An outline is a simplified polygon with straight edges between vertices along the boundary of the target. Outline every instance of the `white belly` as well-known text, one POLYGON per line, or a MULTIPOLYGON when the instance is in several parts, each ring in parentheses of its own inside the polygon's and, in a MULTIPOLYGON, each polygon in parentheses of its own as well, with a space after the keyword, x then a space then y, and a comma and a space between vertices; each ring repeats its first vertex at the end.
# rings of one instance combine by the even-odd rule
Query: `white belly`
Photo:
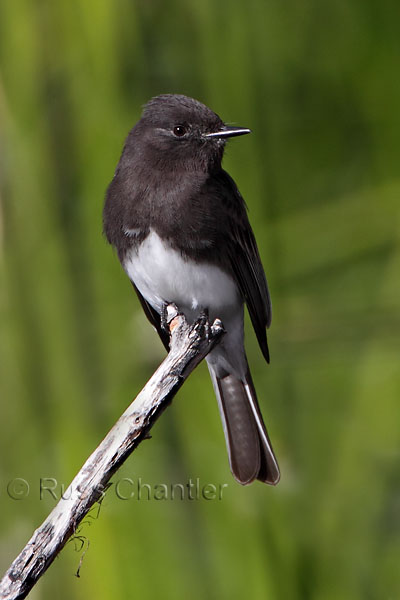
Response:
POLYGON ((218 267, 204 263, 196 264, 192 261, 184 259, 180 253, 161 240, 162 239, 153 230, 137 250, 130 250, 124 261, 124 269, 142 295, 159 313, 164 303, 174 302, 190 322, 195 320, 202 309, 209 308, 211 320, 218 317, 222 320, 226 333, 221 342, 207 357, 207 361, 216 374, 233 372, 239 377, 244 378, 247 368, 243 339, 243 303, 234 280, 218 267))
POLYGON ((133 249, 128 253, 124 261, 124 268, 130 278, 147 301, 159 312, 164 302, 174 302, 186 315, 189 319, 197 316, 202 308, 209 308, 211 317, 216 316, 223 318, 224 313, 229 314, 241 305, 241 300, 234 280, 218 267, 204 263, 196 264, 192 261, 184 259, 178 251, 173 249, 152 231, 137 250, 133 249))

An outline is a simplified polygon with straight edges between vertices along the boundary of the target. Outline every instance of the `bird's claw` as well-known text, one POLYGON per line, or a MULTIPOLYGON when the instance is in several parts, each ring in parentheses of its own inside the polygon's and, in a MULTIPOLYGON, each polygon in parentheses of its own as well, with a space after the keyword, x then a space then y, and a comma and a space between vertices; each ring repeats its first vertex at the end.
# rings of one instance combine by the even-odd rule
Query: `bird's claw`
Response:
MULTIPOLYGON (((169 336, 172 330, 171 324, 177 316, 181 315, 176 305, 172 303, 163 303, 160 314, 160 326, 169 336)), ((194 324, 200 331, 202 336, 203 334, 207 341, 210 342, 213 336, 213 330, 209 320, 209 310, 205 308, 201 310, 201 311, 197 319, 194 324)))
POLYGON ((170 332, 168 320, 168 303, 163 303, 161 308, 160 319, 160 323, 161 329, 167 333, 169 336, 170 332))
POLYGON ((210 342, 212 335, 212 331, 211 326, 209 320, 209 310, 205 307, 200 313, 200 314, 197 320, 197 324, 201 331, 204 332, 204 335, 208 343, 209 342, 210 342))
POLYGON ((177 318, 182 315, 178 308, 174 303, 170 303, 164 302, 162 305, 160 315, 160 323, 161 329, 170 335, 172 331, 178 323, 179 321, 177 318))

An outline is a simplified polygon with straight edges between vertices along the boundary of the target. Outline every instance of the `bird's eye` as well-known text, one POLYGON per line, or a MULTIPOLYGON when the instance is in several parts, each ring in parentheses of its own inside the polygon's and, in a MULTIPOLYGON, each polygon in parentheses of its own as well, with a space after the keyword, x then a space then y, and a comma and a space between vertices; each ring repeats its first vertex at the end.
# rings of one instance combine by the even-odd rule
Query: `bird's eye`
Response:
POLYGON ((173 128, 173 132, 175 136, 180 137, 184 136, 187 132, 187 128, 183 125, 178 125, 173 128))

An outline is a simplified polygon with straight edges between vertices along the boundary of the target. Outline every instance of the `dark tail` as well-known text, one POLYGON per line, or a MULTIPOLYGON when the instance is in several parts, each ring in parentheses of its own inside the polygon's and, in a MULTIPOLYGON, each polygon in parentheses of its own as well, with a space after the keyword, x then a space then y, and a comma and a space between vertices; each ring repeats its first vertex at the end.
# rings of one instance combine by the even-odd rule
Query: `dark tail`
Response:
POLYGON ((222 378, 217 377, 210 366, 210 371, 219 404, 225 435, 231 470, 237 481, 243 485, 248 484, 257 479, 268 484, 275 485, 279 482, 280 476, 279 468, 267 433, 259 407, 252 379, 249 369, 244 382, 232 374, 230 374, 222 378))

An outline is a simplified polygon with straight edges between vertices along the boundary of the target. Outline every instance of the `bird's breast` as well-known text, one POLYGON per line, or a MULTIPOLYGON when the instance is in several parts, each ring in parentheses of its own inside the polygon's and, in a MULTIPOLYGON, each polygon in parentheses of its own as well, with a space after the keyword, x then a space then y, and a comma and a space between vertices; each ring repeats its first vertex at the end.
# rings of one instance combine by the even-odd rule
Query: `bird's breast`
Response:
POLYGON ((173 248, 154 231, 151 230, 145 240, 138 246, 128 251, 123 262, 124 269, 145 299, 159 312, 164 302, 174 302, 185 314, 190 319, 197 317, 201 309, 209 308, 211 318, 224 316, 236 311, 242 302, 236 285, 232 277, 218 266, 207 262, 196 262, 193 258, 189 259, 185 257, 177 250, 173 248))

